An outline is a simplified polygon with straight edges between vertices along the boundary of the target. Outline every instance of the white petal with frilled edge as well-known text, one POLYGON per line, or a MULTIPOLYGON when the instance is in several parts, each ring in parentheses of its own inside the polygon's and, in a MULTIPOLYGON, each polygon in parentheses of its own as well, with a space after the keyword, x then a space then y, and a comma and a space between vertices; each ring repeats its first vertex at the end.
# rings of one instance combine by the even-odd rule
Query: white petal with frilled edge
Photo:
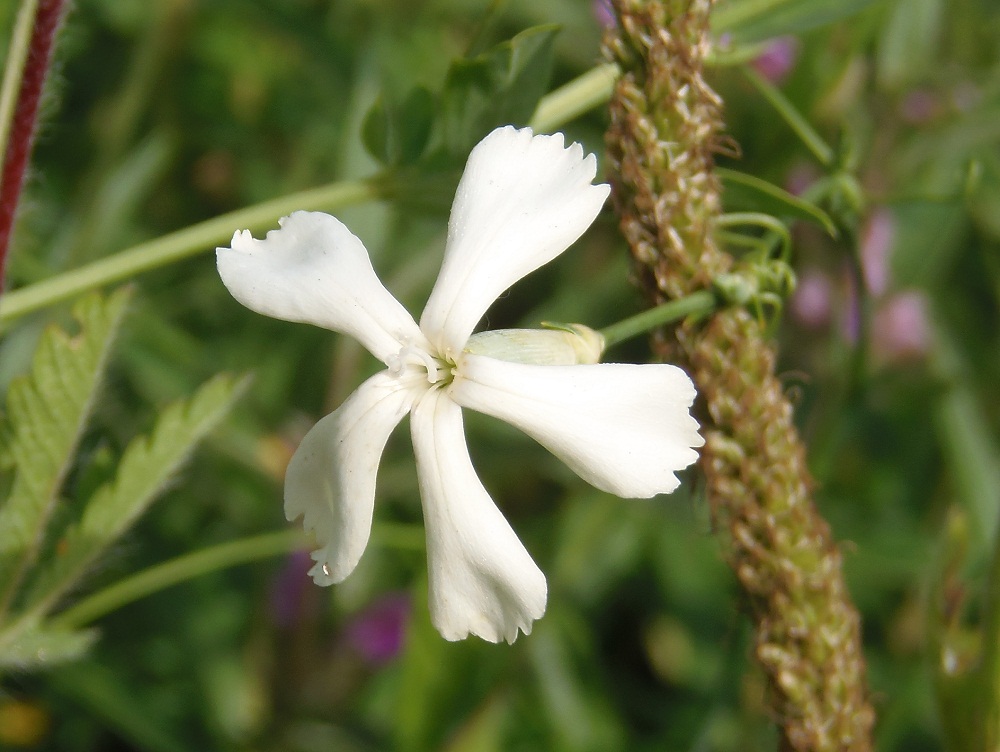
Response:
POLYGON ((445 639, 455 641, 473 634, 491 642, 514 642, 519 630, 530 634, 532 622, 544 614, 547 594, 546 580, 482 485, 471 462, 464 435, 461 409, 441 389, 426 393, 412 409, 411 427, 426 530, 429 577, 429 601, 432 623, 445 639))
POLYGON ((338 220, 324 213, 300 211, 280 220, 281 229, 269 231, 265 239, 254 239, 248 230, 234 234, 231 247, 217 250, 218 270, 227 288, 245 306, 259 313, 284 320, 308 323, 347 334, 357 339, 374 355, 384 362, 407 344, 425 342, 411 315, 384 287, 376 276, 364 245, 338 220))
POLYGON ((302 515, 305 530, 312 533, 321 548, 311 554, 316 563, 310 572, 317 584, 328 585, 342 581, 353 571, 366 547, 370 534, 378 464, 388 437, 408 411, 415 398, 426 389, 426 381, 409 385, 385 371, 370 377, 335 411, 318 422, 306 435, 289 463, 285 480, 285 514, 290 521, 302 515))
POLYGON ((606 364, 563 366, 539 366, 508 362, 466 353, 459 362, 457 375, 449 390, 454 400, 463 406, 494 416, 519 428, 555 454, 584 479, 596 487, 625 498, 645 498, 674 490, 680 483, 675 473, 697 460, 695 448, 704 443, 689 409, 696 393, 689 377, 675 366, 655 364, 606 364))
POLYGON ((559 255, 581 236, 597 216, 610 190, 608 185, 591 185, 596 173, 596 158, 585 154, 578 142, 565 149, 562 134, 532 136, 530 129, 517 130, 510 126, 494 130, 472 150, 453 204, 444 259, 440 273, 421 319, 421 328, 443 354, 458 353, 489 306, 515 282, 559 255))

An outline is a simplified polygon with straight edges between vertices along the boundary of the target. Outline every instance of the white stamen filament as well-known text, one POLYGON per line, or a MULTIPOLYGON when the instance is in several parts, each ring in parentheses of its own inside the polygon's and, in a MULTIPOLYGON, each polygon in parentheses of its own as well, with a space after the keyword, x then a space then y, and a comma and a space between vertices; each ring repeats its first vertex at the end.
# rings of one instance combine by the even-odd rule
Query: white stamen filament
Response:
POLYGON ((423 349, 410 345, 406 345, 396 355, 389 358, 386 365, 394 375, 402 375, 407 366, 413 366, 426 369, 427 379, 430 384, 435 384, 441 380, 441 362, 423 349))

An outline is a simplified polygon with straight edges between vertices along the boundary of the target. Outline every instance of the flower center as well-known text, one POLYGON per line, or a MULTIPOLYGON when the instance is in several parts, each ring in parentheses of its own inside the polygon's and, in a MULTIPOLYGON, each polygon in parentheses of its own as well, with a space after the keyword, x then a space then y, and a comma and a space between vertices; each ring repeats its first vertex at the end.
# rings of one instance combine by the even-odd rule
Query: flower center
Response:
POLYGON ((401 377, 405 374, 426 374, 427 381, 432 385, 438 384, 446 380, 450 380, 451 374, 451 367, 443 360, 434 356, 422 348, 411 345, 404 345, 398 353, 387 360, 387 365, 390 372, 397 376, 401 377))

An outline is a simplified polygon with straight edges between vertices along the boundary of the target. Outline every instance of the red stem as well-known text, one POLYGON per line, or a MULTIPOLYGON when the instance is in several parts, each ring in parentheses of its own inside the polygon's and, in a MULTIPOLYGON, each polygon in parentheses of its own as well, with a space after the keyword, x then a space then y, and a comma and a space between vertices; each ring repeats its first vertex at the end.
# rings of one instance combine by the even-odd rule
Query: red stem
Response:
POLYGON ((49 70, 54 39, 63 15, 64 0, 40 0, 36 10, 34 25, 24 68, 16 106, 11 124, 7 146, 0 175, 0 293, 3 289, 7 254, 16 210, 33 144, 44 81, 49 70))

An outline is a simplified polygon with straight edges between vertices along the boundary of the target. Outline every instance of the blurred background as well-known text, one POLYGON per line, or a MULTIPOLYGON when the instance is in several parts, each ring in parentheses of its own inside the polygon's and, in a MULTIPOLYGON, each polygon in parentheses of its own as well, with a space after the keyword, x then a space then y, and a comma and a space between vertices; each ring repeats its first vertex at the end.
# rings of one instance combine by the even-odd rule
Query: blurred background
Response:
MULTIPOLYGON (((85 659, 43 673, 5 675, 0 692, 0 747, 31 750, 405 750, 646 750, 737 751, 774 749, 776 735, 764 710, 767 687, 750 657, 751 625, 712 531, 697 472, 671 497, 626 502, 593 490, 528 438, 493 420, 467 415, 470 449, 483 480, 550 581, 548 612, 515 646, 444 642, 429 625, 420 509, 407 430, 393 435, 380 471, 374 539, 355 574, 340 586, 320 590, 306 576, 308 555, 300 552, 225 569, 156 593, 99 620, 101 639, 85 659)), ((944 749, 935 685, 939 662, 928 637, 942 626, 936 599, 944 587, 975 615, 1000 495, 998 299, 1000 292, 1000 10, 993 0, 799 0, 719 30, 720 50, 741 50, 759 76, 777 86, 839 154, 841 167, 856 179, 856 202, 840 209, 856 231, 834 240, 807 222, 793 225, 797 289, 780 318, 781 375, 795 401, 817 482, 817 500, 843 547, 848 583, 862 615, 881 751, 918 752, 944 749)), ((373 175, 383 167, 363 148, 364 116, 382 91, 440 90, 452 59, 487 48, 537 24, 560 23, 549 91, 599 64, 602 27, 615 22, 603 3, 578 0, 255 0, 76 0, 63 31, 10 260, 8 289, 21 287, 221 213, 317 185, 373 175)), ((304 432, 378 366, 360 347, 325 331, 263 318, 239 306, 224 289, 206 252, 141 277, 68 493, 87 488, 161 407, 221 370, 254 373, 253 387, 162 498, 89 577, 87 591, 195 549, 286 527, 280 502, 284 466, 304 432)), ((573 250, 513 289, 489 313, 491 329, 554 320, 606 326, 644 307, 630 280, 628 253, 608 210, 573 250)), ((372 202, 337 212, 369 249, 382 280, 418 314, 440 265, 451 194, 372 202)), ((743 154, 726 164, 805 195, 828 174, 748 79, 721 54, 708 79, 724 98, 727 127, 743 154)), ((19 320, 0 338, 0 384, 26 369, 43 324, 66 316, 62 307, 19 320)), ((562 129, 601 157, 606 114, 599 106, 562 129)), ((17 4, 0 3, 0 44, 7 46, 17 4)), ((642 340, 608 353, 611 360, 647 360, 642 340)))

